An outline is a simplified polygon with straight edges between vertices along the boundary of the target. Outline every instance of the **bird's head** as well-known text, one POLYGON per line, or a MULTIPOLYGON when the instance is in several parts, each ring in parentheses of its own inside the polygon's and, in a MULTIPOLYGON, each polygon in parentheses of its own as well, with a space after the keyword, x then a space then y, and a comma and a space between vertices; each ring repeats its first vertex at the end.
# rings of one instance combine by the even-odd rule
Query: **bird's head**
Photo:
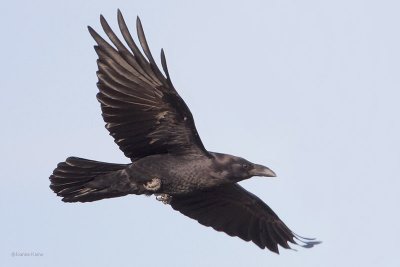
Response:
POLYGON ((256 176, 275 177, 276 175, 272 170, 265 166, 253 163, 243 158, 230 155, 217 153, 213 153, 214 159, 213 158, 214 174, 215 178, 223 179, 232 182, 238 182, 256 176))

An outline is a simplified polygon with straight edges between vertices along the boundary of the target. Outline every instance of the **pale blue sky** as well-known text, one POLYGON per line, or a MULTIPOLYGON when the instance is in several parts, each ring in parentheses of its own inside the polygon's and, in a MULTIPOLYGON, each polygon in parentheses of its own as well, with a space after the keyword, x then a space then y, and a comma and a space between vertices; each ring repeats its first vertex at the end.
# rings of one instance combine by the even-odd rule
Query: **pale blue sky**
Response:
POLYGON ((3 1, 0 5, 1 55, 0 76, 2 126, 1 137, 0 266, 248 266, 400 266, 398 254, 400 186, 400 36, 400 3, 395 1, 199 1, 195 4, 182 1, 42 1, 3 1), (278 174, 277 178, 255 178, 241 184, 261 198, 298 234, 320 239, 324 243, 314 248, 282 252, 279 256, 201 225, 151 198, 134 196, 83 204, 65 204, 50 191, 48 177, 58 162, 72 155, 103 161, 128 163, 105 129, 96 98, 96 56, 86 26, 90 25, 100 31, 99 14, 103 14, 115 29, 117 8, 121 9, 129 26, 134 30, 135 16, 140 15, 152 52, 158 60, 161 47, 165 49, 173 82, 193 112, 198 130, 206 147, 210 150, 238 155, 270 167, 278 174), (11 252, 43 252, 43 257, 12 257, 11 252))

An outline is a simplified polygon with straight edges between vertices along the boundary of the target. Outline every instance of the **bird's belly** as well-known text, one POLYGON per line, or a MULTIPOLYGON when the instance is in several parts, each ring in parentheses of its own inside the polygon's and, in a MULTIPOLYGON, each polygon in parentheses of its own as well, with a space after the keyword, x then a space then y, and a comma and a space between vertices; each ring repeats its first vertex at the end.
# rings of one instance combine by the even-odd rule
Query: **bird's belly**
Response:
POLYGON ((216 179, 205 174, 200 171, 199 172, 184 176, 178 175, 166 177, 161 177, 162 185, 161 189, 162 193, 173 195, 183 194, 187 194, 192 192, 209 188, 217 186, 221 184, 221 181, 216 180, 216 179))
POLYGON ((183 194, 191 193, 192 192, 200 189, 201 185, 197 182, 194 180, 189 180, 185 179, 185 180, 173 178, 165 179, 161 178, 162 182, 162 186, 160 191, 163 193, 172 195, 183 194))
POLYGON ((140 180, 150 180, 154 178, 157 178, 161 180, 161 187, 158 193, 163 193, 172 195, 181 194, 186 194, 210 186, 214 186, 214 178, 209 177, 207 171, 208 163, 206 160, 202 161, 196 161, 195 164, 191 161, 175 157, 161 156, 150 156, 135 163, 130 167, 131 171, 131 176, 136 177, 135 181, 140 177, 138 176, 144 177, 140 180))

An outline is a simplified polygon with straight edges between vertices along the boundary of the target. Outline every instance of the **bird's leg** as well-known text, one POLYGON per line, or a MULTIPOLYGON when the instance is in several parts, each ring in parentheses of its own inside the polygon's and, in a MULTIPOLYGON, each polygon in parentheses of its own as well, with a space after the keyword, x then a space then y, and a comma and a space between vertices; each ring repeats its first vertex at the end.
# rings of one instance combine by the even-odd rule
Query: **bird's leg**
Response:
POLYGON ((168 203, 169 205, 172 199, 172 196, 162 193, 164 194, 156 194, 156 200, 161 201, 162 203, 167 205, 168 203))
POLYGON ((155 192, 156 191, 160 189, 161 187, 161 180, 158 178, 154 178, 150 180, 143 184, 143 186, 146 190, 155 192))

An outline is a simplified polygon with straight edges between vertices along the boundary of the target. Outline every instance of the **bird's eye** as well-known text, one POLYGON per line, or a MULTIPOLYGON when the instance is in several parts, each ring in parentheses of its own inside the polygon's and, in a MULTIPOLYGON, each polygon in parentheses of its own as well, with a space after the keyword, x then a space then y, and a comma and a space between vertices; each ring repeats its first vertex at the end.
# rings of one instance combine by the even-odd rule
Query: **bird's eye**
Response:
POLYGON ((247 170, 250 169, 251 165, 250 167, 250 164, 244 163, 242 164, 242 168, 247 170))

